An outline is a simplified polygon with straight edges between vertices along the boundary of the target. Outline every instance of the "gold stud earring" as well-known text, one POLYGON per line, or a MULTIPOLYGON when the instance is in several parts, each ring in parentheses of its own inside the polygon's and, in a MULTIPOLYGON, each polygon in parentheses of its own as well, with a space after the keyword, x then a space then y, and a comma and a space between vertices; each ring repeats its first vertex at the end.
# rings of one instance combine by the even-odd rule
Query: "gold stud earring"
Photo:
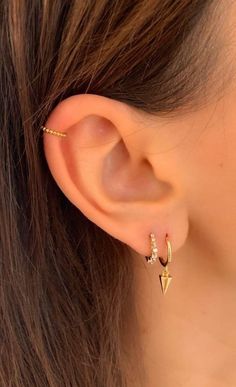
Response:
POLYGON ((67 133, 65 133, 53 130, 45 127, 46 126, 41 126, 41 129, 47 133, 58 136, 62 137, 66 137, 67 135, 67 133))
POLYGON ((162 265, 164 268, 162 272, 163 273, 159 275, 161 286, 163 294, 165 294, 166 293, 172 279, 172 277, 169 272, 168 267, 168 263, 172 262, 172 248, 170 240, 168 238, 168 234, 166 234, 166 238, 165 239, 167 246, 167 258, 165 262, 162 257, 159 257, 159 260, 162 265))

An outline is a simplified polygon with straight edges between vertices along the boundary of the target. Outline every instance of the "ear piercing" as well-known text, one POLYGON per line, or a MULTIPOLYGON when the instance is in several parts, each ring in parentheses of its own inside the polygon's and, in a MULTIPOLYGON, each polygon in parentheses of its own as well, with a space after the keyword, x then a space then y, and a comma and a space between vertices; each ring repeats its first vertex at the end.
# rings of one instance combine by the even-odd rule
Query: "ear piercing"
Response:
MULTIPOLYGON (((170 241, 167 234, 166 233, 166 238, 165 238, 167 246, 167 259, 165 260, 161 257, 159 257, 159 260, 162 266, 164 267, 162 273, 159 275, 161 287, 163 294, 165 294, 166 293, 170 283, 172 279, 172 277, 169 272, 168 267, 168 262, 169 264, 172 260, 172 249, 170 241)), ((150 233, 151 245, 151 256, 145 256, 146 260, 149 264, 154 264, 156 261, 158 257, 158 250, 156 240, 154 233, 150 233)), ((68 133, 65 133, 47 128, 45 126, 41 126, 41 129, 45 132, 54 135, 62 137, 66 137, 68 133)))
MULTIPOLYGON (((172 249, 170 240, 168 238, 168 234, 166 234, 165 241, 166 241, 167 249, 167 257, 165 261, 162 257, 158 257, 161 264, 164 268, 162 272, 159 276, 161 287, 163 294, 165 294, 166 293, 172 279, 172 277, 169 272, 168 267, 168 263, 172 262, 172 249)), ((151 256, 145 256, 147 262, 151 264, 155 263, 156 262, 158 250, 157 247, 155 235, 152 233, 150 234, 151 242, 151 256)))
POLYGON ((41 129, 47 133, 58 136, 62 137, 66 137, 67 135, 67 133, 65 133, 53 130, 45 127, 46 126, 41 126, 41 129))
POLYGON ((151 241, 151 256, 145 256, 146 259, 148 263, 152 264, 155 263, 158 257, 158 250, 156 242, 155 236, 152 232, 150 235, 151 241))

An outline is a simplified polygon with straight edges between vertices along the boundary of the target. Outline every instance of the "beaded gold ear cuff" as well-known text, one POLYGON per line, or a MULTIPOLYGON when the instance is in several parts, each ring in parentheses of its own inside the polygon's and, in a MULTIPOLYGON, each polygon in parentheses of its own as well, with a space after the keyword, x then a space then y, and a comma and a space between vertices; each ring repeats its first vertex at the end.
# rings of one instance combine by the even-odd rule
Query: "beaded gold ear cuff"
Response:
POLYGON ((65 133, 53 130, 45 127, 46 126, 41 126, 41 128, 44 132, 54 135, 62 137, 66 137, 67 135, 67 133, 65 133))
MULTIPOLYGON (((168 263, 172 262, 172 248, 170 240, 168 238, 168 234, 166 234, 166 238, 165 239, 167 247, 167 259, 164 261, 163 257, 158 257, 161 264, 164 268, 162 272, 159 276, 161 287, 163 294, 165 294, 166 293, 172 279, 172 277, 169 272, 168 267, 168 263)), ((157 261, 158 255, 158 250, 156 240, 154 233, 150 233, 151 243, 151 256, 145 256, 147 262, 151 264, 152 264, 157 261)))

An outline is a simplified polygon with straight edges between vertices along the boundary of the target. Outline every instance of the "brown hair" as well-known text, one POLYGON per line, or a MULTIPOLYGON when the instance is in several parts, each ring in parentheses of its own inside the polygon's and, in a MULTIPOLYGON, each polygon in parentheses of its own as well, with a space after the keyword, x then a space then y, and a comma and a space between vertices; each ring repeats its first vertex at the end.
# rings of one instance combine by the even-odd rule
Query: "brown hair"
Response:
POLYGON ((66 199, 50 174, 44 157, 40 127, 59 100, 78 93, 93 93, 122 101, 145 113, 154 114, 176 114, 200 105, 207 81, 208 92, 221 88, 216 75, 222 46, 216 25, 211 22, 218 8, 212 0, 99 0, 95 1, 63 0, 2 0, 0 6, 0 110, 0 277, 0 302, 1 320, 0 383, 1 387, 22 386, 124 387, 127 382, 122 364, 129 364, 129 356, 125 348, 125 339, 131 320, 135 327, 135 310, 133 300, 133 273, 131 256, 126 245, 108 235, 89 220, 66 199))

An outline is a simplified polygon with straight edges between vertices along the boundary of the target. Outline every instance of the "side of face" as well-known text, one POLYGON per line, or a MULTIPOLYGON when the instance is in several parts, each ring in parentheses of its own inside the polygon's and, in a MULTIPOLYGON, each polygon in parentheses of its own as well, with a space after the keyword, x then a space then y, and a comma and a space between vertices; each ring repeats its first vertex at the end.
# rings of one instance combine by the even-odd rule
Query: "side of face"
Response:
POLYGON ((235 264, 231 252, 235 246, 236 212, 235 200, 236 194, 236 155, 234 149, 236 142, 235 90, 233 89, 222 98, 206 106, 200 111, 172 119, 145 116, 126 104, 101 96, 89 94, 70 97, 60 103, 49 116, 44 126, 67 133, 66 139, 44 133, 44 150, 50 171, 57 184, 70 201, 92 221, 111 235, 125 243, 140 255, 150 255, 149 233, 154 232, 158 235, 160 255, 165 255, 165 233, 169 234, 174 252, 183 247, 187 240, 193 244, 202 256, 210 255, 219 261, 227 257, 227 263, 230 268, 235 264))

